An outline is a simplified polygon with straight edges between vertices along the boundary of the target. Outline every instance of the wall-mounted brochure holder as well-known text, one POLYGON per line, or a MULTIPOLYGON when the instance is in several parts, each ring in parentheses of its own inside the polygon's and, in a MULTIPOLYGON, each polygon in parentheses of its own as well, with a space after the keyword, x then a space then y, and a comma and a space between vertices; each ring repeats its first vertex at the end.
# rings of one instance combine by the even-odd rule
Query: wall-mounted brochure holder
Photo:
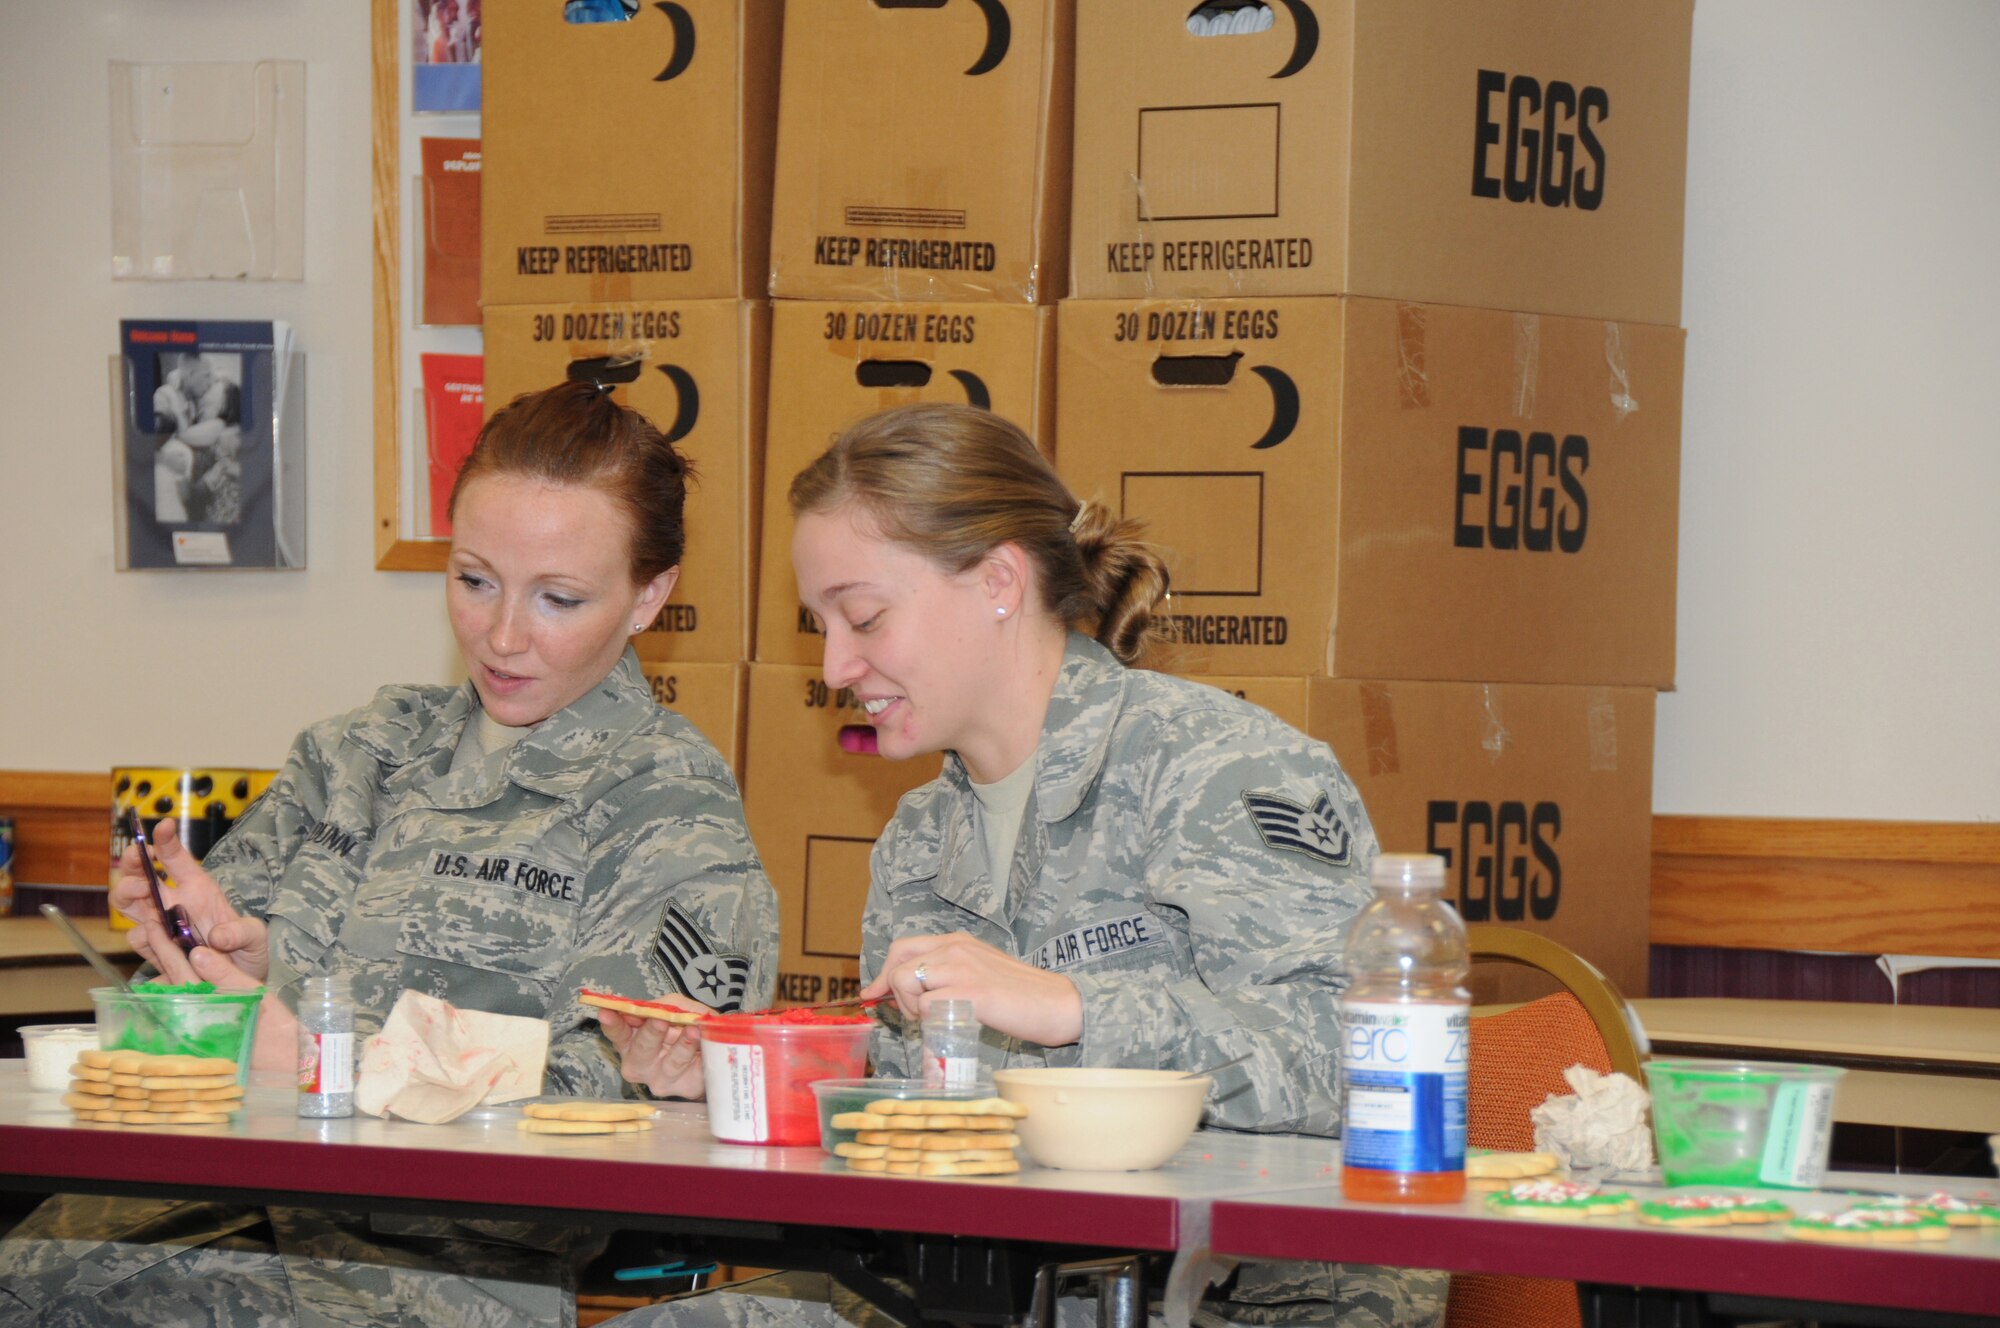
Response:
POLYGON ((112 275, 124 279, 302 279, 304 275, 304 63, 291 60, 233 63, 111 63, 112 275))
POLYGON ((305 361, 283 322, 129 320, 121 325, 121 353, 111 358, 116 566, 121 570, 208 568, 302 569, 305 565, 305 361))

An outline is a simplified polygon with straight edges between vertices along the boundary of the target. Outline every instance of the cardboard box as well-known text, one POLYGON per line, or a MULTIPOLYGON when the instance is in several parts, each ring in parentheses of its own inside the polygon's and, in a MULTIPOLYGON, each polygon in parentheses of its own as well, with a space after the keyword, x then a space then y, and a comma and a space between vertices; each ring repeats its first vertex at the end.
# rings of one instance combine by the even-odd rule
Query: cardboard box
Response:
POLYGON ((718 749, 741 782, 749 664, 641 661, 641 668, 650 683, 656 701, 686 718, 718 749))
POLYGON ((517 396, 564 380, 566 374, 612 376, 617 400, 650 418, 691 462, 697 479, 689 488, 685 508, 686 544, 681 576, 660 617, 636 642, 641 658, 729 663, 749 659, 762 446, 769 308, 762 302, 718 300, 575 306, 518 306, 485 310, 486 407, 489 415, 517 396))
MULTIPOLYGON (((1468 922, 1492 922, 1547 934, 1596 964, 1629 996, 1643 996, 1647 988, 1654 694, 1644 689, 1289 678, 1201 677, 1203 681, 1250 700, 1333 748, 1360 791, 1384 852, 1436 853, 1448 860, 1447 898, 1468 922)), ((1529 983, 1482 973, 1475 992, 1481 1000, 1512 1000, 1540 993, 1529 983)))
POLYGON ((483 216, 481 290, 485 306, 762 296, 766 285, 782 0, 693 0, 641 6, 628 23, 565 24, 562 4, 535 0, 486 0, 483 35, 483 216))
POLYGON ((857 989, 862 916, 869 882, 869 854, 903 794, 937 777, 942 758, 934 756, 895 762, 841 748, 840 730, 854 724, 873 734, 851 692, 826 687, 815 667, 750 665, 750 701, 744 789, 749 828, 780 901, 781 960, 776 999, 782 1005, 849 999, 857 989))
POLYGON ((816 0, 793 6, 786 21, 771 255, 771 294, 789 298, 1052 302, 1061 296, 1066 275, 1074 0, 987 0, 949 5, 937 0, 816 0))
POLYGON ((1147 520, 1151 536, 1170 550, 1172 629, 1185 648, 1175 667, 1205 672, 1672 686, 1683 333, 1676 329, 1351 299, 1190 302, 1065 301, 1060 310, 1059 468, 1074 492, 1147 520))
POLYGON ((1287 0, 1265 33, 1201 38, 1186 31, 1187 9, 1139 0, 1091 0, 1079 11, 1071 294, 1093 298, 1350 294, 1673 325, 1679 323, 1692 0, 1607 4, 1565 0, 1287 0))
POLYGON ((768 444, 755 659, 762 663, 819 664, 821 635, 799 601, 791 557, 792 520, 787 495, 792 480, 852 422, 889 407, 921 401, 963 402, 991 409, 1018 424, 1052 455, 1056 311, 1027 305, 948 305, 777 301, 773 307, 768 444))

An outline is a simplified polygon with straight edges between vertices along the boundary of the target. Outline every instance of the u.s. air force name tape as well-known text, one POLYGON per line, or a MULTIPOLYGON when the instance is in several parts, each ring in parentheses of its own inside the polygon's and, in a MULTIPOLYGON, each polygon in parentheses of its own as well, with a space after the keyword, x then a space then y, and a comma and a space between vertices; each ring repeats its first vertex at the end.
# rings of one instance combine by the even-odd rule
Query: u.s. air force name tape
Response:
POLYGON ((1151 914, 1144 911, 1123 917, 1103 919, 1077 927, 1047 940, 1036 951, 1032 962, 1042 969, 1056 971, 1157 944, 1165 940, 1162 923, 1151 914))

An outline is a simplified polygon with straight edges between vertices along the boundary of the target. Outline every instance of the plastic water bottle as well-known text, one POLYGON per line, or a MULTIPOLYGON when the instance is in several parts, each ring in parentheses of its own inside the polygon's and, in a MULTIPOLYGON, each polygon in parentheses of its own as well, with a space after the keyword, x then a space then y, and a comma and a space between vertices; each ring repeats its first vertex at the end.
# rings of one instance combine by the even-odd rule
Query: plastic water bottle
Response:
POLYGON ((1376 897, 1355 919, 1343 956, 1351 981, 1341 1000, 1341 1062, 1345 1093, 1342 1189, 1348 1199, 1393 1202, 1452 1202, 1463 1196, 1470 996, 1464 985, 1469 960, 1464 927, 1455 909, 1442 900, 1446 866, 1440 857, 1425 855, 1381 855, 1371 870, 1376 897))
POLYGON ((297 1113, 300 1117, 322 1118, 351 1116, 354 1111, 354 1052, 353 1043, 354 1011, 348 979, 340 977, 307 978, 301 982, 297 1015, 299 1027, 299 1090, 297 1113))
POLYGON ((922 1056, 925 1088, 957 1088, 974 1086, 978 1077, 981 1025, 976 1017, 974 1002, 964 999, 938 999, 931 1002, 922 1020, 922 1056))

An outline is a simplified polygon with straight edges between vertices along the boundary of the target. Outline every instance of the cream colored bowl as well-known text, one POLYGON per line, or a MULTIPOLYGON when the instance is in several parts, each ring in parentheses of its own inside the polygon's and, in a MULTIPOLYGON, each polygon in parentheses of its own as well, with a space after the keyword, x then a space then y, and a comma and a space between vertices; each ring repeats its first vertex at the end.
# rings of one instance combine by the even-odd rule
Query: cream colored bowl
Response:
POLYGON ((1159 1070, 1066 1068, 1021 1068, 995 1071, 994 1081, 1000 1097, 1029 1109, 1017 1125, 1023 1146, 1036 1164, 1057 1169, 1104 1171, 1146 1170, 1161 1166, 1183 1145, 1198 1124, 1212 1079, 1159 1070))

